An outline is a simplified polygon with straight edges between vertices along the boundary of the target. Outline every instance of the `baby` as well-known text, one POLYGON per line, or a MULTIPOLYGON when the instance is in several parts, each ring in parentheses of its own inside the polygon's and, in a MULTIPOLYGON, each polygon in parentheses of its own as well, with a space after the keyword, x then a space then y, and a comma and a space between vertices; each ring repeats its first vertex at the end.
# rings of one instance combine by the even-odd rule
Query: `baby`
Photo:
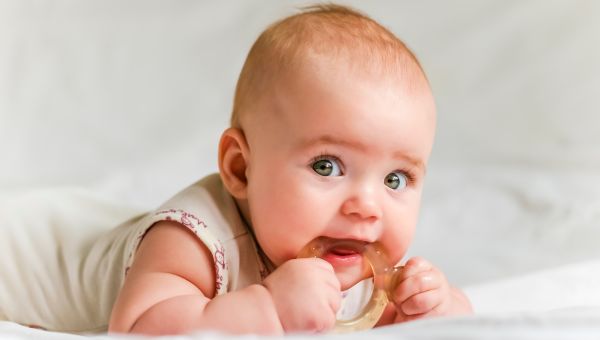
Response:
MULTIPOLYGON (((206 214, 196 214, 173 207, 145 234, 112 312, 109 331, 161 334, 213 329, 234 333, 277 334, 300 331, 327 331, 333 327, 342 298, 340 292, 357 282, 357 268, 362 268, 362 257, 342 249, 329 251, 323 258, 296 259, 304 246, 317 237, 355 240, 366 243, 380 241, 395 264, 402 259, 413 237, 427 164, 434 137, 435 107, 428 82, 416 58, 394 35, 372 20, 348 8, 332 5, 315 7, 273 24, 257 40, 249 53, 238 82, 230 128, 222 134, 219 149, 220 177, 210 177, 197 185, 203 189, 193 198, 197 189, 185 195, 210 209, 225 211, 208 224, 206 214), (217 228, 231 229, 229 238, 221 239, 217 228), (215 193, 222 185, 227 193, 215 193)), ((471 313, 471 307, 465 296, 449 284, 441 271, 425 260, 417 257, 406 261, 395 296, 380 321, 380 325, 432 316, 471 313)))
MULTIPOLYGON (((80 304, 70 317, 40 325, 58 330, 98 330, 107 322, 110 333, 174 334, 200 330, 277 335, 290 332, 325 332, 333 328, 339 308, 358 294, 342 292, 369 276, 360 253, 344 248, 332 248, 320 258, 297 258, 302 249, 316 238, 351 240, 364 244, 379 242, 394 265, 400 263, 413 238, 427 165, 434 138, 435 106, 428 81, 416 58, 398 38, 370 18, 340 5, 316 6, 275 23, 260 35, 249 53, 238 82, 230 128, 223 132, 219 146, 219 174, 208 176, 175 196, 155 211, 131 219, 94 240, 76 265, 62 264, 63 276, 81 280, 82 288, 70 284, 72 300, 80 304)), ((377 325, 383 325, 434 316, 467 314, 472 312, 468 298, 448 283, 443 273, 425 259, 414 257, 405 262, 393 298, 377 325)))

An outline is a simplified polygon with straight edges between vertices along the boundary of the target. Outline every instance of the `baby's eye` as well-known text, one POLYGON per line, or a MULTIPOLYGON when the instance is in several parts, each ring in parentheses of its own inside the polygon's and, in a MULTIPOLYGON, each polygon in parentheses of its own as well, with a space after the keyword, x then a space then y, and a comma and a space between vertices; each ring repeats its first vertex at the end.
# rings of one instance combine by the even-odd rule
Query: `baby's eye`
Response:
POLYGON ((390 173, 386 176, 384 181, 385 185, 389 187, 394 190, 397 190, 405 188, 408 184, 408 179, 406 175, 400 172, 393 172, 391 173, 390 173))
POLYGON ((325 159, 320 159, 313 162, 312 165, 313 170, 318 174, 322 176, 341 176, 341 169, 338 163, 338 161, 332 158, 323 158, 325 159))

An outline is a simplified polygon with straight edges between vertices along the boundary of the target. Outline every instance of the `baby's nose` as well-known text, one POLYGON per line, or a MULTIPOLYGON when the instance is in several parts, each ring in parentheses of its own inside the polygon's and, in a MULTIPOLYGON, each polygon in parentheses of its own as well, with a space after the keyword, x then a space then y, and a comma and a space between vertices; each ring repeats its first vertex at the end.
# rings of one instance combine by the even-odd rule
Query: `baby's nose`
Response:
POLYGON ((376 198, 375 193, 368 189, 367 190, 363 189, 356 192, 347 199, 342 205, 341 210, 344 215, 367 220, 370 222, 374 222, 381 218, 381 208, 376 198))

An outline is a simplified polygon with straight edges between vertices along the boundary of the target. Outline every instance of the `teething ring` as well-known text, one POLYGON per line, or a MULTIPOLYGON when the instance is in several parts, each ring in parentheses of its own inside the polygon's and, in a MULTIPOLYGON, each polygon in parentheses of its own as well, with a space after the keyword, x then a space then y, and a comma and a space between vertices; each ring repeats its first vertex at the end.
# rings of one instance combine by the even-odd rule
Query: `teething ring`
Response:
POLYGON ((338 240, 321 237, 312 241, 302 250, 298 256, 300 258, 315 257, 321 257, 334 247, 350 247, 360 252, 367 261, 371 268, 373 273, 373 292, 369 301, 357 316, 348 320, 336 320, 336 324, 333 332, 338 333, 343 333, 361 330, 370 329, 377 323, 389 301, 388 296, 389 287, 395 287, 395 274, 399 268, 395 268, 391 266, 383 249, 378 243, 364 244, 356 241, 348 240, 338 240))

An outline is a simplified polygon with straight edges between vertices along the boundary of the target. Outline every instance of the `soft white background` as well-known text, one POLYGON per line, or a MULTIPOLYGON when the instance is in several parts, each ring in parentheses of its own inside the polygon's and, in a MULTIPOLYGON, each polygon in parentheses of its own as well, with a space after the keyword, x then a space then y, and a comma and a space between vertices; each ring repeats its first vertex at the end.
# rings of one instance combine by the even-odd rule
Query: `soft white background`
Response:
MULTIPOLYGON (((455 284, 468 285, 600 257, 600 2, 591 0, 487 1, 406 1, 339 1, 362 10, 396 33, 419 56, 433 87, 439 111, 438 133, 429 171, 418 233, 411 254, 424 256, 440 266, 455 284)), ((85 186, 124 203, 151 208, 200 177, 216 170, 216 148, 220 132, 227 126, 236 79, 247 52, 256 37, 269 23, 294 11, 306 1, 83 1, 0 0, 0 197, 31 188, 55 186, 85 186)))

